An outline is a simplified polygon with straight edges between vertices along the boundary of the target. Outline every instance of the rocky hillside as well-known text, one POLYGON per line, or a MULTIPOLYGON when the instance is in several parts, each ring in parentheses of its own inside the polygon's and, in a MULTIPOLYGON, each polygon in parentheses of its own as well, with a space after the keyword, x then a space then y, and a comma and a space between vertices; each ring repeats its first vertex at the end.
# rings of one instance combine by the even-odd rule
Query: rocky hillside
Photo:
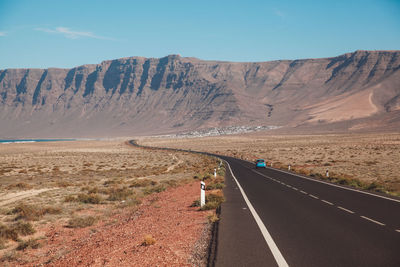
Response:
POLYGON ((86 65, 70 69, 8 69, 0 71, 0 138, 31 137, 91 137, 124 136, 142 134, 161 134, 213 127, 224 127, 234 125, 272 125, 298 129, 310 127, 314 129, 369 130, 379 129, 400 130, 400 51, 357 51, 332 58, 276 61, 253 63, 244 63, 208 61, 171 55, 160 59, 136 57, 105 61, 97 65, 86 65))

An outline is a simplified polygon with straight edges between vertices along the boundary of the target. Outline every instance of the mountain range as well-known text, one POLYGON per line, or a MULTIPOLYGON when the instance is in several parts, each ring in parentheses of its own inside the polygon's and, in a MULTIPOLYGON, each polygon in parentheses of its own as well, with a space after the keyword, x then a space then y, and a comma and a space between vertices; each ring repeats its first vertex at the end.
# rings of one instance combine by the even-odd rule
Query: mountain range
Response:
POLYGON ((129 57, 66 69, 53 68, 45 69, 10 69, 0 70, 0 138, 79 137, 108 137, 174 133, 216 127, 239 126, 281 126, 280 131, 297 132, 315 132, 400 131, 400 51, 356 51, 331 58, 291 60, 281 60, 265 62, 239 62, 207 61, 175 55, 157 58, 129 57))

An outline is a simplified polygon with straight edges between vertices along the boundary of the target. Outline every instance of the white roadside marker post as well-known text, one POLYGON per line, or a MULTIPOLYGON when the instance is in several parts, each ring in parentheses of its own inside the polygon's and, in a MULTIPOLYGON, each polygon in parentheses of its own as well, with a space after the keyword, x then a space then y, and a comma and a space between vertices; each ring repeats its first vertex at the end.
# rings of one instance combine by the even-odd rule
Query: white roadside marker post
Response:
POLYGON ((202 208, 205 204, 205 184, 202 180, 201 182, 201 194, 200 201, 200 205, 202 208))
POLYGON ((289 163, 288 168, 289 172, 291 169, 291 165, 289 163))
POLYGON ((217 174, 217 170, 215 168, 214 170, 214 178, 216 178, 217 174))
POLYGON ((329 177, 329 172, 330 171, 326 170, 326 177, 329 177))

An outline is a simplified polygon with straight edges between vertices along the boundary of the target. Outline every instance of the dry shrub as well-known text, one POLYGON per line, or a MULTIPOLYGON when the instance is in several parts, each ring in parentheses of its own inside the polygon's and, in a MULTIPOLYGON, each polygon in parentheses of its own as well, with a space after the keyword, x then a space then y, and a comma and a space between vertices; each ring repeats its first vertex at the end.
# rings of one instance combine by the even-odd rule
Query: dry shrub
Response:
POLYGON ((206 190, 209 190, 222 189, 225 187, 224 183, 211 183, 207 185, 206 190))
POLYGON ((156 186, 150 186, 143 189, 143 194, 145 195, 149 195, 153 193, 159 193, 166 190, 166 186, 164 185, 158 185, 156 186))
POLYGON ((202 180, 205 181, 211 179, 212 176, 213 178, 213 174, 209 173, 204 173, 206 174, 203 174, 202 180))
POLYGON ((156 185, 157 183, 158 182, 153 180, 147 179, 136 179, 132 181, 129 187, 146 187, 151 185, 152 186, 156 185))
POLYGON ((152 236, 153 235, 146 235, 145 234, 144 239, 141 245, 144 246, 148 246, 153 245, 157 242, 156 241, 152 236))
POLYGON ((18 236, 19 234, 23 236, 34 234, 36 232, 32 225, 29 223, 24 223, 18 222, 18 223, 8 226, 1 224, 0 227, 0 238, 3 239, 10 239, 16 241, 18 240, 18 236))
POLYGON ((206 196, 206 202, 204 206, 200 208, 202 209, 200 210, 209 210, 218 208, 225 200, 223 196, 218 194, 211 193, 206 196))
POLYGON ((197 180, 201 180, 202 176, 202 175, 198 173, 194 175, 193 178, 193 179, 197 180))
POLYGON ((321 179, 323 179, 327 177, 325 176, 320 173, 312 171, 310 174, 311 177, 313 177, 321 179))
POLYGON ((7 187, 8 191, 10 189, 15 189, 13 188, 24 190, 33 188, 31 187, 33 186, 27 183, 21 182, 18 183, 12 184, 8 186, 7 187))
POLYGON ((214 223, 218 221, 219 221, 219 217, 214 213, 210 214, 209 214, 207 218, 208 218, 209 223, 214 223))
POLYGON ((299 174, 309 176, 311 174, 311 170, 303 168, 298 169, 294 170, 299 174))
POLYGON ((29 239, 25 241, 23 240, 19 241, 19 243, 16 249, 17 250, 24 250, 29 248, 34 249, 36 249, 40 247, 40 244, 37 239, 29 239))
POLYGON ((190 206, 191 207, 200 207, 200 203, 201 205, 200 200, 201 199, 196 199, 198 200, 194 200, 190 206))
POLYGON ((174 188, 178 186, 179 184, 180 183, 176 180, 172 179, 168 180, 161 181, 162 185, 163 184, 167 187, 172 187, 174 188))
POLYGON ((18 252, 14 250, 12 250, 3 254, 3 255, 0 260, 0 262, 13 262, 20 261, 22 255, 18 252))
POLYGON ((88 186, 83 186, 82 188, 81 186, 81 191, 89 191, 90 189, 90 187, 88 186))
POLYGON ((33 221, 38 220, 43 216, 46 214, 59 214, 62 212, 61 208, 57 207, 53 207, 49 206, 45 207, 41 207, 33 205, 30 205, 23 203, 18 204, 12 211, 11 209, 11 214, 17 214, 17 216, 14 220, 24 219, 29 221, 33 221))
POLYGON ((121 187, 123 188, 111 188, 113 189, 108 191, 110 191, 107 200, 114 201, 118 201, 125 200, 132 196, 134 194, 133 190, 131 190, 126 187, 121 187))
POLYGON ((76 197, 72 195, 69 195, 64 198, 64 202, 73 202, 77 201, 77 198, 76 197))
POLYGON ((111 179, 106 181, 102 184, 105 186, 113 185, 118 184, 120 184, 124 182, 120 179, 111 179))
POLYGON ((217 175, 220 176, 224 177, 226 173, 226 170, 224 165, 222 165, 217 171, 217 175))
POLYGON ((68 187, 73 185, 72 183, 65 181, 58 181, 56 184, 57 187, 64 187, 62 188, 68 187))
POLYGON ((77 217, 73 218, 68 221, 68 225, 65 227, 72 228, 83 228, 91 226, 95 223, 96 219, 94 217, 90 216, 84 216, 82 217, 77 217))
POLYGON ((273 163, 273 167, 279 169, 286 168, 287 170, 287 165, 286 165, 281 162, 278 161, 273 163))
POLYGON ((364 189, 371 191, 380 192, 384 192, 386 191, 383 186, 377 183, 378 182, 373 182, 371 183, 366 183, 364 187, 364 189))
POLYGON ((223 189, 225 186, 224 181, 224 177, 222 176, 217 176, 216 178, 212 178, 207 185, 206 190, 208 190, 223 189))
POLYGON ((91 204, 100 204, 101 200, 101 197, 97 194, 82 194, 82 193, 77 195, 77 201, 82 203, 91 204))
POLYGON ((18 240, 18 235, 17 231, 6 226, 7 225, 0 224, 0 238, 3 239, 10 239, 15 241, 18 240))
POLYGON ((55 166, 51 169, 55 172, 60 172, 60 170, 59 166, 55 166))
POLYGON ((6 240, 0 237, 0 250, 1 250, 6 248, 6 240))
POLYGON ((98 191, 100 191, 98 187, 91 187, 93 188, 88 188, 88 190, 87 190, 89 194, 96 194, 100 192, 98 191))
POLYGON ((48 214, 58 214, 62 213, 62 209, 60 207, 46 206, 48 207, 43 207, 42 210, 43 215, 48 214))
POLYGON ((361 179, 353 178, 352 176, 344 174, 339 174, 332 172, 331 173, 330 177, 326 177, 325 175, 312 173, 311 176, 317 177, 320 179, 327 180, 333 183, 348 186, 355 188, 360 189, 376 192, 385 193, 391 193, 389 188, 385 188, 385 186, 376 182, 375 181, 370 183, 359 180, 361 179))
POLYGON ((31 223, 27 222, 26 223, 22 222, 19 222, 11 226, 11 229, 13 229, 19 234, 23 236, 25 236, 33 234, 36 232, 31 223))

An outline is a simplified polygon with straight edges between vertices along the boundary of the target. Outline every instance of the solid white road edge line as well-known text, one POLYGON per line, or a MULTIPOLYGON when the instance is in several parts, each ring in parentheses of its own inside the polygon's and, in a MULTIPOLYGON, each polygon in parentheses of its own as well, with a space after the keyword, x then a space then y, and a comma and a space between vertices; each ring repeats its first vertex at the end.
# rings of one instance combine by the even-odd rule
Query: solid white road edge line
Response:
POLYGON ((372 219, 365 216, 359 216, 362 218, 377 224, 383 226, 384 226, 386 225, 378 221, 372 219))
MULTIPOLYGON (((379 195, 363 191, 351 188, 345 187, 330 183, 319 180, 314 179, 299 175, 295 173, 286 171, 283 170, 270 167, 267 166, 266 168, 277 171, 292 175, 297 177, 306 179, 314 182, 321 183, 331 186, 343 189, 369 195, 384 199, 393 201, 398 202, 400 203, 400 200, 395 199, 379 195)), ((247 160, 243 160, 243 161, 254 164, 251 162, 247 160)))
POLYGON ((303 176, 291 172, 283 171, 285 170, 276 169, 269 167, 267 167, 267 168, 281 172, 302 178, 309 180, 314 182, 321 183, 331 186, 343 189, 360 193, 369 195, 380 198, 393 201, 398 202, 400 203, 400 200, 395 199, 367 192, 362 191, 355 189, 344 187, 330 183, 318 180, 313 179, 303 176))
POLYGON ((236 182, 245 201, 257 224, 275 259, 279 267, 287 267, 289 266, 283 256, 279 250, 272 237, 265 226, 254 208, 247 197, 247 196, 239 183, 232 170, 229 163, 225 161, 227 164, 230 170, 232 176, 236 182))

